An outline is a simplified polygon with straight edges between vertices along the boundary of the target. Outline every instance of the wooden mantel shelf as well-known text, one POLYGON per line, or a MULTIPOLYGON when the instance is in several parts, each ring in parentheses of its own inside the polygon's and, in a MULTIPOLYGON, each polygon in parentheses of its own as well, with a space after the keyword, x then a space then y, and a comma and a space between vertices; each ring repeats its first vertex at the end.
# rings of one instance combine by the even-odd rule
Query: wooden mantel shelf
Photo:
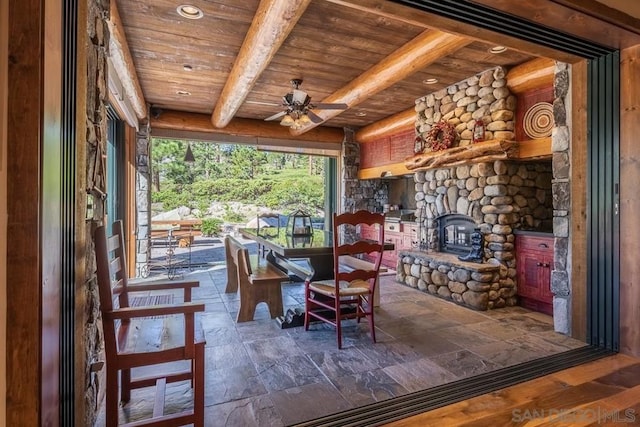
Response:
POLYGON ((525 161, 547 159, 551 157, 551 137, 517 142, 516 141, 492 140, 463 147, 456 147, 443 151, 420 154, 407 159, 403 162, 386 164, 359 170, 358 179, 369 179, 409 175, 418 171, 473 163, 477 163, 502 159, 525 161), (494 158, 490 158, 490 146, 497 147, 494 158), (427 159, 424 165, 418 165, 422 158, 427 159))
POLYGON ((434 152, 421 153, 405 160, 405 166, 412 171, 455 166, 470 163, 475 163, 518 158, 519 145, 517 141, 494 140, 490 140, 479 143, 450 148, 445 150, 434 152))

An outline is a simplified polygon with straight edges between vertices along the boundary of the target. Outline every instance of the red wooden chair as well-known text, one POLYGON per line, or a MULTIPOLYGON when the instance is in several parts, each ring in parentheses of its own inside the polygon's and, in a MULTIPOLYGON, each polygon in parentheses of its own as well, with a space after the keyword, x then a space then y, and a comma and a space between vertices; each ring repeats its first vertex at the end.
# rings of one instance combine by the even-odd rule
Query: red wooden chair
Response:
MULTIPOLYGON (((118 393, 123 404, 130 401, 131 389, 156 386, 156 397, 154 401, 153 418, 135 422, 135 425, 179 425, 192 424, 196 426, 204 426, 204 355, 205 341, 198 323, 195 319, 195 313, 204 311, 204 304, 191 303, 191 289, 200 285, 198 281, 158 281, 130 284, 127 275, 125 251, 122 223, 118 221, 113 224, 114 235, 108 237, 104 226, 98 227, 94 234, 97 273, 104 337, 106 361, 106 427, 118 426, 118 393), (182 345, 158 350, 133 348, 135 340, 129 340, 131 322, 134 318, 183 315, 184 327, 175 333, 182 345), (163 414, 166 383, 191 380, 194 398, 194 409, 167 415, 163 414), (179 304, 130 307, 130 293, 183 289, 185 303, 179 304), (150 377, 131 379, 131 368, 171 362, 190 361, 190 370, 165 374, 159 373, 150 377), (118 374, 120 374, 120 391, 118 387, 118 374)), ((168 322, 174 325, 183 326, 178 322, 168 322)), ((175 334, 171 329, 169 335, 175 334)))
POLYGON ((338 348, 342 348, 342 332, 341 321, 345 319, 356 318, 358 323, 362 317, 366 317, 369 321, 372 339, 375 343, 374 305, 373 299, 381 262, 384 243, 384 215, 363 210, 353 213, 334 214, 333 223, 333 239, 334 279, 323 281, 305 283, 305 330, 308 330, 310 321, 316 319, 332 324, 336 327, 338 348), (359 224, 378 224, 378 238, 374 240, 362 240, 351 243, 340 243, 340 231, 347 226, 355 226, 359 224), (341 267, 341 257, 348 256, 356 256, 368 253, 372 269, 366 269, 362 266, 358 268, 346 270, 341 267), (349 309, 355 306, 355 310, 349 309))

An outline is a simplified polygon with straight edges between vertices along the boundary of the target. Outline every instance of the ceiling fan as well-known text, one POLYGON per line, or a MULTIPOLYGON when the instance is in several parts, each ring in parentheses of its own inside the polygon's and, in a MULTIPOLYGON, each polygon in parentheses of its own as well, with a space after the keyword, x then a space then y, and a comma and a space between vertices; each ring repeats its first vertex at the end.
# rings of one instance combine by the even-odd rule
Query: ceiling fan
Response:
POLYGON ((302 79, 292 79, 290 82, 293 88, 293 90, 282 97, 284 110, 265 119, 265 121, 270 121, 282 118, 280 124, 284 126, 288 126, 296 129, 312 122, 317 124, 323 122, 322 118, 311 111, 313 109, 347 109, 349 105, 342 103, 322 103, 312 104, 310 96, 299 88, 302 83, 302 79))

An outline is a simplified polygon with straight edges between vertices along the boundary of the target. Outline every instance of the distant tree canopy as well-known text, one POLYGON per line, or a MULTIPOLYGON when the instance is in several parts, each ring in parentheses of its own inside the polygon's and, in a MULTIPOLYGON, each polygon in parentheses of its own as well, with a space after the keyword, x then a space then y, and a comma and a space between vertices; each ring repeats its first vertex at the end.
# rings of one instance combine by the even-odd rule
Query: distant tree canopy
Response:
POLYGON ((226 202, 242 202, 265 206, 275 210, 287 211, 300 206, 305 207, 309 210, 322 210, 324 205, 324 158, 320 157, 286 153, 263 152, 249 146, 162 139, 153 139, 151 153, 152 165, 152 202, 161 202, 165 211, 183 205, 205 211, 213 201, 226 202), (184 157, 189 144, 196 160, 192 163, 185 162, 184 157))

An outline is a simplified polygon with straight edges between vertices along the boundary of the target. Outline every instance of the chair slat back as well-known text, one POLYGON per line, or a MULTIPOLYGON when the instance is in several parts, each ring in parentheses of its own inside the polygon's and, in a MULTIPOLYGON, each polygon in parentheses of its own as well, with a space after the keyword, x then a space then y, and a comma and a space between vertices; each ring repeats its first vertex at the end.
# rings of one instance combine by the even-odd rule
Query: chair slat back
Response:
POLYGON ((362 210, 352 213, 334 214, 333 222, 334 270, 334 276, 336 280, 336 286, 339 286, 340 281, 350 282, 354 280, 365 280, 369 282, 370 289, 373 291, 379 273, 384 245, 384 215, 362 210), (349 242, 341 243, 341 231, 348 226, 355 227, 362 224, 371 225, 377 225, 378 231, 378 236, 376 240, 360 240, 353 242, 349 242), (372 269, 357 268, 350 271, 343 271, 340 267, 340 256, 355 256, 367 254, 370 262, 374 265, 372 269))
POLYGON ((115 309, 129 306, 127 290, 127 271, 121 220, 113 223, 113 236, 107 236, 106 227, 102 226, 96 228, 94 235, 96 262, 96 269, 100 300, 100 308, 103 315, 103 325, 105 346, 116 355, 118 346, 116 332, 119 328, 119 323, 105 318, 104 313, 115 309))

